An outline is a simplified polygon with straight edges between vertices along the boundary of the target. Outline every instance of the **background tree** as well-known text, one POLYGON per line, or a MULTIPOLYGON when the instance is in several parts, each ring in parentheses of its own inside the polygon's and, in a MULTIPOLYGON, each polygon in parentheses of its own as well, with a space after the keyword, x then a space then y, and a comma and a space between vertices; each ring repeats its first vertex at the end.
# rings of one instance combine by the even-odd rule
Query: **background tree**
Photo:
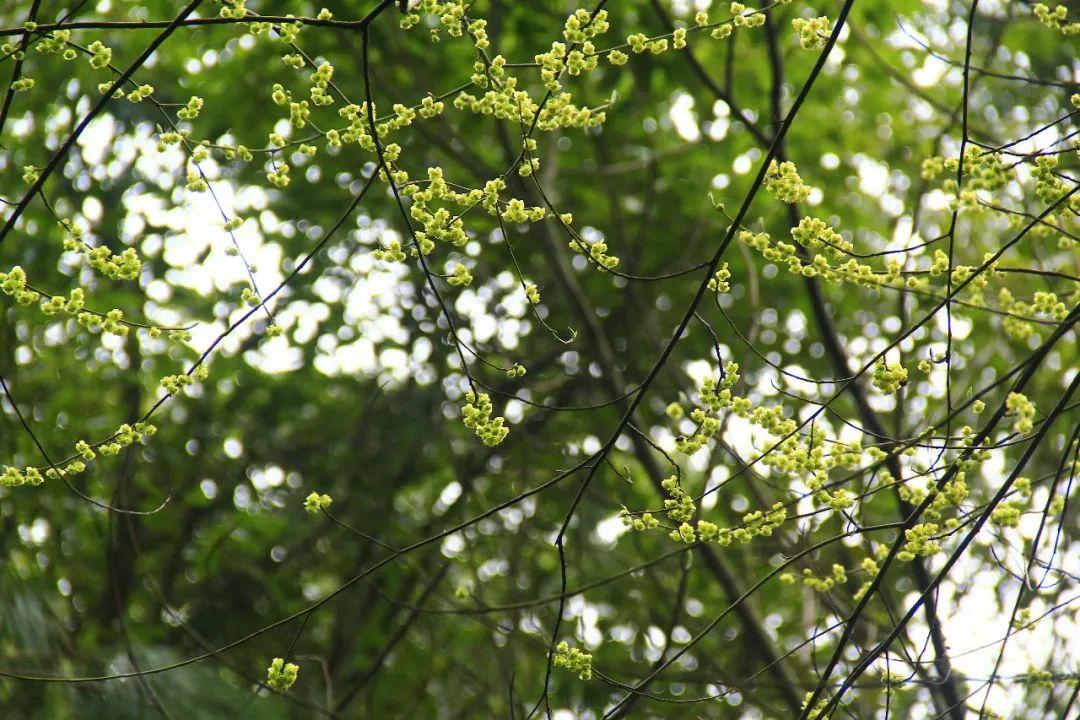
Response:
POLYGON ((785 0, 761 5, 682 0, 556 2, 188 0, 20 0, 0 9, 0 73, 8 79, 0 113, 0 390, 0 542, 0 704, 6 717, 1031 718, 1077 717, 1079 557, 1071 497, 1080 449, 1078 340, 1078 11, 1024 2, 785 0))

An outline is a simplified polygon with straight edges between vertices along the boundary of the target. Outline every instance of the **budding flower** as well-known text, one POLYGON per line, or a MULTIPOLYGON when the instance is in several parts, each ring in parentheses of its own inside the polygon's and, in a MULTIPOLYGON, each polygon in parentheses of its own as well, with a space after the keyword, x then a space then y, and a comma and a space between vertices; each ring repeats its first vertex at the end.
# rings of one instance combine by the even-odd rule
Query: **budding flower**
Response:
POLYGON ((267 686, 276 691, 281 692, 287 691, 295 682, 297 678, 299 669, 297 665, 293 663, 284 663, 283 658, 274 658, 267 670, 267 686))

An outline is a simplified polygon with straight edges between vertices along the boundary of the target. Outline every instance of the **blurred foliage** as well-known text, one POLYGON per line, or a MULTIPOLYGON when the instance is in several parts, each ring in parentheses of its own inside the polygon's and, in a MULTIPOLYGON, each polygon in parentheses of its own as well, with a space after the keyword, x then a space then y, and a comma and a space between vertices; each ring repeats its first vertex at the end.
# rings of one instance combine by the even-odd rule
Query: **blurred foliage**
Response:
MULTIPOLYGON (((477 212, 465 216, 469 245, 439 248, 428 262, 437 274, 465 261, 476 280, 466 289, 435 282, 451 309, 472 375, 490 391, 512 432, 499 448, 485 448, 459 420, 467 382, 448 326, 417 262, 379 263, 370 251, 409 234, 386 182, 376 182, 338 232, 270 305, 283 336, 267 338, 267 313, 256 313, 209 356, 210 377, 156 412, 157 436, 92 464, 71 485, 103 505, 154 513, 129 515, 93 505, 53 479, 38 487, 0 488, 0 672, 81 679, 180 666, 112 682, 0 681, 1 714, 13 718, 525 717, 542 694, 563 577, 553 542, 582 483, 579 473, 406 555, 391 556, 540 486, 599 450, 625 413, 626 395, 648 376, 703 279, 702 271, 648 282, 617 277, 586 264, 556 220, 508 228, 515 261, 497 220, 477 212), (272 657, 299 664, 299 680, 286 695, 260 688, 272 657), (311 491, 332 495, 331 518, 303 511, 311 491), (543 293, 534 317, 513 269, 543 293), (501 372, 517 362, 528 368, 524 379, 501 372), (348 585, 308 615, 301 611, 348 585)), ((157 136, 193 94, 205 100, 190 139, 263 148, 270 132, 287 132, 288 110, 270 102, 274 82, 305 95, 309 71, 283 65, 281 41, 225 23, 179 28, 133 76, 155 87, 154 102, 111 101, 44 186, 55 215, 81 223, 90 245, 137 249, 144 262, 137 282, 106 279, 75 262, 47 205, 37 197, 0 244, 0 269, 18 265, 49 295, 84 287, 92 308, 121 308, 129 320, 192 328, 191 343, 97 334, 0 297, 0 373, 12 391, 0 414, 0 465, 44 464, 8 400, 13 399, 52 458, 66 458, 77 440, 100 441, 153 406, 161 377, 186 371, 217 334, 241 317, 247 279, 211 196, 184 190, 190 163, 177 149, 156 153, 157 136)), ((707 262, 725 236, 728 220, 751 188, 775 130, 775 98, 786 113, 819 55, 800 48, 791 18, 837 15, 841 2, 771 6, 769 27, 739 29, 728 41, 693 35, 689 47, 563 79, 581 106, 609 105, 603 127, 537 132, 540 181, 549 199, 587 239, 604 238, 626 275, 655 277, 707 262)), ((800 212, 827 220, 866 254, 940 239, 950 227, 949 195, 919 174, 924 158, 959 154, 967 3, 855 1, 847 26, 787 136, 785 151, 814 193, 800 212)), ((634 685, 782 560, 851 526, 839 512, 789 524, 781 534, 700 554, 660 533, 624 533, 618 510, 663 507, 656 483, 670 472, 664 457, 627 429, 577 506, 566 538, 566 587, 589 589, 566 600, 559 637, 593 654, 591 681, 555 668, 549 698, 557 717, 600 718, 634 685)), ((627 710, 629 718, 789 718, 836 647, 833 632, 746 680, 853 609, 860 577, 828 594, 770 580, 667 670, 627 710)), ((969 133, 995 147, 1060 121, 1004 159, 1020 166, 992 202, 1037 215, 1047 206, 1031 190, 1029 153, 1065 147, 1076 128, 1077 41, 1040 25, 1027 3, 981 2, 973 35, 969 133)), ((723 352, 742 366, 742 391, 757 404, 788 402, 800 418, 839 387, 792 381, 774 368, 823 381, 844 376, 827 350, 808 284, 736 241, 723 256, 733 271, 729 296, 701 306, 723 352)), ((247 220, 235 236, 263 294, 275 287, 329 231, 376 168, 377 157, 352 144, 329 152, 321 139, 317 156, 281 153, 293 166, 288 188, 269 186, 264 164, 213 157, 203 164, 220 207, 247 220)), ((14 204, 26 193, 22 167, 42 167, 97 100, 106 72, 30 51, 22 71, 36 85, 15 95, 0 138, 0 196, 14 204)), ((950 647, 960 652, 1003 637, 1034 532, 988 528, 941 590, 938 606, 950 647), (959 617, 972 590, 994 606, 977 638, 959 617)), ((444 114, 397 131, 402 167, 415 179, 438 165, 449 182, 476 189, 509 169, 520 149, 520 126, 454 108, 448 97, 444 114)), ((380 108, 446 93, 469 81, 476 54, 468 40, 431 41, 426 23, 405 32, 392 6, 370 24, 371 89, 380 108)), ((1041 551, 1053 578, 1022 601, 1037 615, 1065 602, 1041 627, 1011 641, 1009 666, 1075 670, 1076 516, 1068 511, 1043 532, 1041 551)), ((822 307, 854 371, 935 306, 928 296, 820 283, 822 307)), ((1059 324, 1045 317, 1027 340, 1004 333, 1002 314, 955 306, 948 405, 1016 368, 1059 324)), ((889 654, 911 682, 889 691, 869 674, 845 698, 849 717, 934 717, 945 711, 922 614, 889 654)), ((912 380, 901 395, 870 399, 891 437, 914 437, 946 414, 943 367, 919 373, 915 363, 944 350, 948 327, 943 312, 900 346, 912 380)), ((1077 302, 1076 213, 1062 212, 1057 230, 1040 227, 1002 256, 1002 266, 1059 274, 1015 273, 1000 281, 1026 303, 1037 290, 1077 302)), ((487 19, 492 52, 524 64, 551 47, 579 2, 478 0, 468 13, 487 19)), ((677 426, 663 414, 669 402, 690 398, 703 363, 716 366, 711 332, 695 320, 639 405, 632 424, 669 451, 677 426)), ((33 10, 38 22, 171 20, 182 4, 163 0, 17 1, 0 8, 0 27, 18 29, 33 10)), ((334 84, 357 105, 365 98, 361 31, 344 27, 304 27, 296 43, 312 58, 334 64, 334 84)), ((778 472, 741 474, 705 500, 703 515, 723 526, 800 494, 778 472)), ((663 34, 701 9, 726 17, 727 5, 664 0, 611 0, 607 38, 663 34)), ((859 650, 878 642, 917 596, 908 565, 893 571, 853 633, 859 650)), ((962 212, 955 238, 956 264, 978 265, 1019 230, 1014 217, 962 212)), ((1076 331, 1067 331, 1025 390, 1044 417, 1077 373, 1076 331)), ((1039 486, 1031 506, 1036 525, 1077 420, 1075 409, 1056 424, 1023 471, 1039 486)), ((749 445, 742 437, 680 462, 683 486, 696 495, 731 476, 749 445)), ((1015 717, 1058 717, 1073 688, 1066 679, 1048 689, 1019 679, 993 701, 1015 717)), ((104 42, 122 71, 162 29, 74 29, 76 43, 104 42)), ((821 548, 798 561, 820 575, 894 541, 895 530, 821 548)), ((784 205, 759 192, 744 225, 786 240, 792 221, 784 205)), ((979 504, 992 497, 1026 446, 1016 444, 967 480, 979 504)), ((840 394, 820 423, 852 441, 864 423, 853 393, 840 394)), ((316 17, 321 3, 250 0, 248 11, 316 17)), ((861 526, 900 521, 894 497, 859 504, 861 526)), ((994 663, 954 659, 955 681, 974 693, 994 663)), ((325 0, 338 21, 363 18, 375 0, 325 0)), ((534 185, 512 174, 506 195, 540 203, 534 185)), ((905 254, 912 267, 925 268, 939 243, 905 254)), ((543 97, 535 69, 519 69, 523 89, 543 97)), ((1061 154, 1059 172, 1076 176, 1076 152, 1061 154)), ((1004 401, 1004 386, 985 399, 992 412, 1004 401)), ((216 17, 220 5, 206 0, 196 15, 216 17)), ((875 481, 871 473, 851 481, 852 493, 875 481)), ((335 123, 339 104, 312 114, 335 123)))

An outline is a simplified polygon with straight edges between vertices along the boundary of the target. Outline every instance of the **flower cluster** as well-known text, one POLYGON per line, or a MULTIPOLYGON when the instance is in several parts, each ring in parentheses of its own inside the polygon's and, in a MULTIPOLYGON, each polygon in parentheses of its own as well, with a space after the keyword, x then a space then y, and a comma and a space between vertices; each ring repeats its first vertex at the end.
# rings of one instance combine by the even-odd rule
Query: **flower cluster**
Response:
MULTIPOLYGON (((1068 190, 1065 182, 1058 174, 1056 170, 1059 162, 1057 155, 1043 155, 1036 158, 1031 173, 1034 180, 1034 193, 1043 202, 1049 204, 1057 203, 1068 190)), ((1067 212, 1073 214, 1080 213, 1080 197, 1074 194, 1065 202, 1059 206, 1055 213, 1067 212)))
POLYGON ((403 29, 408 29, 420 23, 421 15, 435 16, 439 24, 430 30, 433 42, 439 40, 440 33, 443 29, 452 37, 462 37, 465 33, 465 25, 464 21, 466 13, 465 3, 461 0, 451 0, 444 2, 437 0, 422 0, 403 17, 400 24, 403 29))
POLYGON ((991 512, 990 521, 994 525, 1005 528, 1016 528, 1019 524, 1020 518, 1027 504, 1019 501, 1010 500, 1002 502, 991 512))
MULTIPOLYGON (((733 15, 732 24, 736 27, 754 27, 764 25, 766 18, 765 13, 760 10, 749 9, 743 4, 739 2, 732 2, 729 7, 729 11, 733 15)), ((780 0, 785 3, 788 0, 780 0)))
POLYGON ((446 282, 453 286, 466 286, 472 283, 473 278, 467 267, 461 263, 457 263, 451 275, 446 282))
POLYGON ((609 27, 608 12, 602 9, 596 13, 594 17, 586 9, 578 9, 565 21, 563 34, 568 43, 580 44, 608 31, 609 27))
MULTIPOLYGON (((7 273, 0 272, 0 292, 11 297, 20 305, 29 305, 40 299, 39 310, 48 317, 65 314, 75 317, 79 325, 91 331, 101 330, 108 333, 123 337, 127 336, 130 326, 124 319, 123 311, 115 308, 103 314, 96 312, 85 310, 85 294, 83 288, 75 288, 70 291, 68 297, 59 296, 48 296, 30 286, 24 270, 16 265, 7 273)), ((160 334, 159 328, 149 328, 152 335, 160 334)))
POLYGON ((807 568, 803 570, 803 585, 818 592, 828 592, 838 585, 844 585, 847 581, 847 572, 843 565, 837 564, 833 564, 831 570, 831 575, 824 577, 818 577, 814 575, 813 571, 807 568))
POLYGON ((1065 302, 1061 301, 1055 293, 1047 291, 1036 291, 1032 299, 1031 310, 1035 312, 1050 316, 1060 322, 1065 320, 1068 314, 1068 308, 1065 302))
POLYGON ((8 273, 0 272, 0 291, 9 296, 22 305, 28 305, 37 300, 39 294, 28 288, 27 275, 21 266, 14 266, 8 273))
POLYGON ((714 542, 722 547, 728 547, 734 542, 745 544, 749 543, 757 536, 771 536, 775 529, 784 523, 787 517, 787 511, 782 502, 776 502, 769 511, 755 511, 745 514, 740 525, 728 528, 722 528, 711 522, 699 519, 695 526, 684 520, 677 528, 668 534, 673 541, 690 544, 698 541, 705 542, 714 542))
MULTIPOLYGON (((792 232, 792 237, 805 247, 821 247, 822 252, 816 253, 809 262, 803 259, 796 244, 772 240, 768 233, 739 232, 738 238, 769 260, 785 267, 790 273, 807 277, 819 277, 830 283, 848 283, 878 292, 885 288, 892 288, 937 298, 944 297, 935 292, 930 280, 919 274, 937 277, 948 275, 949 259, 945 252, 937 249, 927 270, 905 275, 903 261, 891 258, 883 271, 852 257, 854 246, 822 221, 805 217, 792 232)), ((951 277, 953 284, 966 283, 963 289, 964 298, 957 303, 974 307, 986 307, 984 292, 990 281, 1003 276, 992 261, 976 276, 972 276, 977 267, 954 265, 951 277)), ((1031 305, 1015 301, 1007 288, 1000 288, 999 309, 1009 312, 1002 319, 1003 328, 1009 336, 1024 339, 1034 331, 1029 321, 1035 311, 1031 305)), ((1044 297, 1042 304, 1056 317, 1067 315, 1067 309, 1059 305, 1056 299, 1047 306, 1048 297, 1044 297)), ((988 262, 989 252, 983 259, 988 262)))
POLYGON ((941 545, 935 539, 939 531, 939 526, 935 523, 920 523, 906 530, 904 534, 906 542, 903 548, 896 556, 898 560, 905 562, 911 562, 917 557, 929 557, 942 551, 941 545))
POLYGON ((319 106, 327 106, 333 104, 334 101, 332 96, 327 90, 333 76, 334 68, 330 63, 324 62, 319 64, 314 72, 310 76, 311 87, 309 92, 312 104, 319 106))
POLYGON ((98 453, 104 456, 115 456, 124 448, 153 436, 158 431, 155 425, 143 422, 137 422, 132 425, 126 423, 120 426, 112 437, 97 446, 97 451, 87 442, 80 440, 75 445, 76 458, 72 459, 61 467, 50 467, 43 472, 37 468, 29 466, 21 470, 11 467, 6 467, 4 473, 0 474, 0 486, 40 485, 46 478, 68 477, 84 473, 87 467, 85 463, 96 458, 98 453))
POLYGON ((127 248, 117 255, 113 253, 108 247, 100 246, 91 249, 83 245, 66 249, 73 249, 77 252, 85 252, 89 265, 102 274, 110 278, 120 280, 133 280, 137 278, 141 269, 141 261, 134 248, 127 248))
MULTIPOLYGON (((425 97, 421 100, 420 107, 418 111, 420 117, 427 119, 432 118, 444 112, 445 108, 445 103, 441 101, 437 101, 430 95, 425 97)), ((403 114, 407 115, 410 109, 408 108, 401 108, 395 104, 394 108, 400 117, 403 114)))
MULTIPOLYGON (((634 33, 628 36, 625 44, 607 51, 608 60, 612 65, 621 66, 627 62, 628 57, 621 49, 627 48, 636 55, 646 53, 658 55, 671 49, 680 50, 687 47, 687 39, 690 32, 708 31, 711 38, 719 40, 730 38, 735 29, 759 27, 765 24, 766 18, 765 11, 746 7, 740 2, 732 2, 729 6, 730 18, 715 22, 710 21, 708 12, 702 10, 695 14, 693 28, 678 27, 666 35, 648 36, 643 33, 634 33)), ((787 4, 791 0, 780 0, 781 4, 787 4)))
POLYGON ((546 214, 544 208, 537 206, 538 207, 527 208, 522 200, 515 198, 508 201, 505 211, 504 209, 500 216, 504 220, 511 223, 522 224, 528 222, 537 222, 543 219, 546 214))
POLYGON ((775 197, 783 202, 790 204, 800 203, 806 200, 810 193, 810 189, 802 180, 798 174, 795 164, 789 161, 778 163, 774 159, 770 164, 765 176, 765 186, 767 191, 775 197))
POLYGON ((1042 3, 1036 3, 1033 7, 1033 12, 1040 22, 1050 29, 1059 31, 1064 35, 1068 36, 1080 34, 1080 21, 1067 22, 1068 10, 1065 5, 1058 5, 1052 10, 1046 5, 1042 3))
POLYGON ((332 498, 327 494, 320 494, 316 492, 312 492, 305 498, 304 505, 304 510, 310 514, 316 514, 329 508, 332 502, 332 498))
POLYGON ((838 259, 851 252, 854 248, 853 244, 838 233, 825 222, 816 218, 806 216, 800 220, 799 224, 791 230, 792 237, 803 247, 810 251, 822 249, 834 259, 838 259))
POLYGON ((908 371, 904 366, 898 363, 890 365, 883 356, 875 365, 872 379, 872 383, 882 394, 892 394, 898 391, 908 383, 908 371))
MULTIPOLYGON (((753 511, 743 516, 741 526, 730 528, 720 529, 717 533, 716 542, 722 546, 727 546, 735 541, 745 544, 760 536, 770 536, 787 518, 787 511, 782 502, 775 502, 768 511, 753 511)), ((708 540, 706 533, 701 530, 702 540, 708 540)))
MULTIPOLYGON (((74 48, 69 46, 71 30, 56 30, 43 36, 34 47, 37 52, 59 55, 66 61, 75 60, 78 54, 74 48)), ((0 51, 7 55, 15 50, 5 45, 0 51)))
POLYGON ((619 514, 619 516, 623 523, 624 527, 640 532, 642 532, 656 528, 659 524, 659 520, 650 512, 644 512, 639 516, 634 516, 627 508, 623 507, 619 514))
POLYGON ((168 395, 177 395, 181 393, 184 388, 192 385, 197 381, 205 380, 209 375, 209 370, 207 365, 204 363, 198 366, 194 371, 189 374, 182 373, 168 376, 161 379, 160 386, 165 390, 168 395))
MULTIPOLYGON (((134 426, 127 424, 121 425, 115 433, 110 441, 100 444, 96 450, 103 456, 114 456, 120 453, 123 449, 141 441, 146 437, 152 437, 157 431, 155 426, 147 423, 135 423, 134 426)), ((76 450, 84 460, 94 459, 94 451, 84 442, 80 441, 76 446, 76 450)))
POLYGON ((63 245, 65 251, 76 253, 85 257, 88 265, 102 275, 115 280, 134 280, 138 278, 142 267, 140 258, 134 248, 128 248, 116 255, 106 246, 91 247, 82 240, 83 230, 76 224, 67 220, 63 220, 59 223, 66 236, 63 245))
POLYGON ((669 46, 669 42, 667 38, 661 38, 651 39, 643 33, 636 33, 628 36, 626 42, 633 53, 640 54, 647 51, 653 54, 660 54, 666 51, 669 46))
POLYGON ((540 293, 538 287, 532 283, 525 284, 524 292, 529 303, 533 305, 537 305, 540 303, 541 299, 540 293))
POLYGON ((273 659, 267 670, 267 686, 273 690, 280 692, 284 692, 290 689, 297 679, 299 669, 297 665, 293 663, 285 663, 283 659, 279 657, 273 659))
POLYGON ((1008 336, 1018 340, 1025 340, 1035 332, 1033 324, 1026 319, 1040 313, 1051 316, 1058 321, 1063 321, 1068 314, 1068 307, 1064 302, 1059 300, 1055 293, 1039 291, 1034 294, 1030 303, 1024 302, 1015 298, 1012 292, 1006 287, 1001 287, 998 293, 997 299, 999 309, 1010 314, 1003 319, 1002 326, 1008 336))
POLYGON ((154 93, 154 87, 148 84, 142 84, 130 92, 127 96, 128 101, 132 103, 139 103, 148 98, 154 93))
POLYGON ((557 645, 553 660, 554 666, 564 668, 576 675, 582 680, 589 680, 592 676, 592 655, 571 647, 564 640, 557 645))
POLYGON ((470 389, 466 394, 467 403, 463 409, 463 421, 465 426, 473 430, 486 446, 492 447, 497 446, 505 439, 509 432, 503 417, 490 418, 493 410, 489 395, 485 393, 475 393, 470 389))
POLYGON ((35 467, 28 467, 21 471, 19 469, 9 466, 5 466, 4 472, 0 474, 0 486, 9 487, 16 487, 29 484, 34 486, 39 485, 44 482, 44 478, 40 472, 35 467))
POLYGON ((108 67, 111 62, 112 56, 112 50, 99 41, 94 41, 87 48, 91 55, 90 62, 91 66, 97 69, 103 69, 108 67))
MULTIPOLYGON (((1001 154, 976 147, 968 147, 964 154, 964 169, 963 178, 965 185, 965 189, 976 190, 996 191, 1005 187, 1013 177, 1013 173, 1006 164, 1002 162, 1001 154)), ((954 159, 948 159, 944 164, 946 171, 954 171, 958 169, 958 161, 954 159)), ((951 179, 943 185, 946 192, 955 191, 955 179, 951 179)))
POLYGON ((232 0, 232 2, 224 3, 218 14, 223 18, 232 19, 243 19, 247 12, 245 6, 246 0, 232 0))
POLYGON ((802 48, 808 50, 817 50, 823 48, 829 35, 830 29, 830 22, 828 17, 823 16, 810 19, 798 18, 792 19, 792 27, 799 36, 799 41, 802 48))
POLYGON ((572 76, 578 76, 596 69, 598 65, 599 58, 594 45, 591 41, 587 40, 580 45, 580 49, 576 46, 571 46, 569 50, 565 44, 557 41, 553 42, 549 51, 535 55, 534 60, 541 69, 541 79, 545 87, 553 93, 559 93, 563 87, 559 79, 564 72, 572 76))
POLYGON ((569 242, 569 248, 586 256, 600 267, 608 270, 612 270, 619 265, 620 261, 618 257, 608 254, 608 246, 606 241, 600 240, 590 243, 588 243, 576 237, 569 242))
POLYGON ((676 441, 676 448, 684 454, 692 455, 701 450, 720 428, 718 415, 721 410, 728 409, 745 412, 749 410, 750 402, 732 395, 732 389, 739 379, 738 364, 731 362, 725 366, 723 376, 718 383, 712 376, 704 378, 699 389, 700 405, 690 412, 690 417, 697 425, 696 431, 688 437, 679 437, 676 441))
POLYGON ((186 188, 189 192, 198 193, 206 192, 209 188, 208 184, 201 174, 197 170, 193 169, 187 173, 186 180, 186 188))
POLYGON ((708 281, 708 288, 713 291, 719 293, 724 293, 730 291, 730 286, 729 281, 731 274, 728 263, 724 262, 720 267, 708 281))
POLYGON ((1022 435, 1030 434, 1033 429, 1033 423, 1036 412, 1036 406, 1024 394, 1013 392, 1007 396, 1006 403, 1006 409, 1011 413, 1018 417, 1013 427, 1014 431, 1022 435))
POLYGON ((955 176, 959 167, 959 160, 955 158, 945 158, 934 156, 924 159, 922 163, 921 174, 925 180, 933 180, 943 172, 949 172, 941 186, 943 191, 956 197, 956 207, 961 210, 972 212, 984 212, 980 191, 992 192, 1003 189, 1013 177, 1013 173, 1008 165, 1002 162, 1000 154, 970 145, 964 152, 963 181, 963 188, 958 187, 955 176))
POLYGON ((676 476, 670 476, 662 481, 661 486, 670 496, 664 500, 664 505, 668 515, 672 520, 678 523, 688 522, 693 516, 696 510, 696 506, 692 498, 682 489, 676 476))
MULTIPOLYGON (((880 570, 879 562, 872 557, 865 557, 860 564, 861 570, 867 573, 868 577, 860 586, 853 595, 853 600, 860 601, 869 590, 880 570)), ((882 556, 887 552, 886 545, 882 545, 878 547, 882 556)))
POLYGON ((204 103, 203 99, 197 96, 192 96, 184 107, 177 111, 178 118, 185 120, 193 120, 197 118, 203 107, 204 103))
POLYGON ((383 248, 376 249, 372 251, 372 255, 375 259, 386 262, 404 262, 407 257, 402 248, 400 241, 396 240, 392 240, 383 248))
POLYGON ((526 92, 517 88, 517 79, 509 76, 498 88, 489 90, 479 97, 464 91, 458 94, 453 103, 454 107, 461 110, 505 120, 516 126, 530 125, 536 116, 536 128, 546 133, 563 128, 576 128, 599 127, 607 120, 605 111, 575 105, 571 93, 561 92, 553 95, 543 107, 526 92))

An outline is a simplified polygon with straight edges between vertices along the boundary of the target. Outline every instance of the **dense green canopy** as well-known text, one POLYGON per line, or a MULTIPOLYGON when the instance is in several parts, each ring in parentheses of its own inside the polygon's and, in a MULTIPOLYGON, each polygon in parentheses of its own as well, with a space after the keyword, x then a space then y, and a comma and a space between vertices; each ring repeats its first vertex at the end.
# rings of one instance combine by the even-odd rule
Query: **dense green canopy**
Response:
POLYGON ((1080 549, 1073 491, 1080 441, 1078 410, 1080 10, 1001 0, 782 0, 768 4, 683 0, 409 0, 139 0, 15 0, 0 7, 0 214, 0 716, 15 718, 875 718, 1074 717, 1078 711, 1080 549))

